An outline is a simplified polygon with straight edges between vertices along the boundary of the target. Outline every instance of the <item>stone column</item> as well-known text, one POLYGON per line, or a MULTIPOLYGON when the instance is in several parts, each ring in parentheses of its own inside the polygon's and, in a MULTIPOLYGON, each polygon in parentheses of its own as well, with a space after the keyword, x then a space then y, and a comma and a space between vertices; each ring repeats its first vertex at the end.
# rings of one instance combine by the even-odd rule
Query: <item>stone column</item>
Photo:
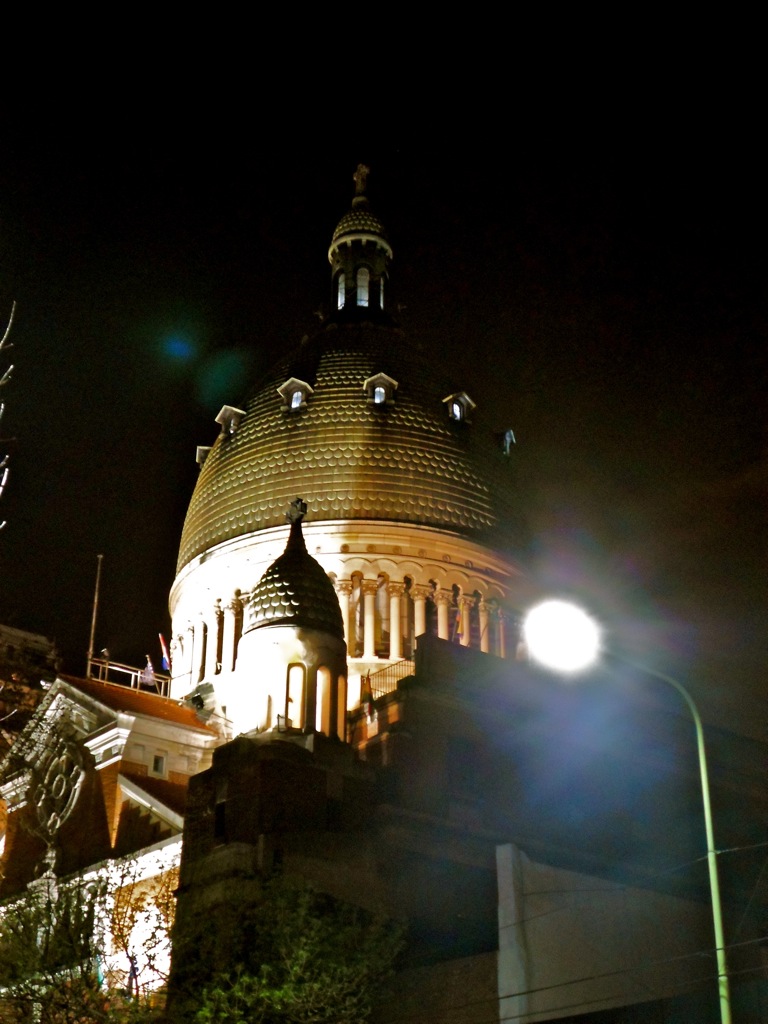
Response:
POLYGON ((437 607, 438 638, 446 640, 450 640, 449 610, 452 594, 448 591, 440 588, 435 595, 435 599, 437 607))
POLYGON ((424 584, 417 584, 411 587, 411 596, 414 603, 414 634, 417 637, 426 633, 426 599, 432 594, 432 590, 431 586, 424 584))
POLYGON ((235 664, 236 629, 237 617, 241 607, 241 602, 237 593, 225 607, 223 611, 222 661, 222 672, 229 672, 234 670, 235 664))
POLYGON ((186 676, 190 689, 194 684, 193 678, 194 672, 195 642, 195 631, 193 622, 189 621, 187 624, 186 633, 185 653, 183 664, 183 672, 186 676))
POLYGON ((402 634, 401 611, 401 599, 405 591, 405 583, 390 582, 387 587, 390 603, 390 646, 389 655, 390 659, 398 660, 402 658, 402 634))
POLYGON ((222 612, 219 598, 217 599, 207 624, 207 641, 205 663, 205 677, 209 679, 215 676, 219 668, 218 661, 218 652, 220 631, 222 622, 222 612))
POLYGON ((363 658, 370 659, 375 658, 375 604, 378 591, 378 580, 363 580, 361 585, 364 601, 364 633, 363 658))
POLYGON ((478 604, 479 614, 480 640, 480 650, 488 654, 490 650, 489 625, 489 608, 487 603, 481 599, 478 604))
POLYGON ((503 658, 507 658, 506 641, 506 626, 504 613, 502 609, 499 609, 497 613, 498 617, 498 640, 499 656, 503 658))
POLYGON ((347 651, 350 656, 354 654, 354 645, 355 639, 354 634, 353 625, 350 621, 350 599, 353 588, 353 583, 349 580, 335 582, 335 587, 339 602, 342 617, 344 636, 347 646, 347 651))
POLYGON ((474 598, 469 596, 461 596, 459 599, 459 607, 461 618, 461 633, 460 642, 462 646, 467 647, 470 645, 471 635, 471 610, 474 604, 474 598))
POLYGON ((206 627, 203 616, 199 615, 196 619, 193 625, 194 638, 191 662, 190 682, 192 687, 196 686, 203 678, 204 674, 205 664, 206 641, 205 636, 206 627))

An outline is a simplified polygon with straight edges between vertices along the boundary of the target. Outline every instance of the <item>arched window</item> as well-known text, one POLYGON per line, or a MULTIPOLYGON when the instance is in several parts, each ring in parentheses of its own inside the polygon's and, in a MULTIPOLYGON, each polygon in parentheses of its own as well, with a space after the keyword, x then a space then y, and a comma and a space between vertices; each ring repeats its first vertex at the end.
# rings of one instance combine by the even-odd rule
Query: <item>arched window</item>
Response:
POLYGON ((449 418, 455 422, 470 422, 473 410, 477 407, 474 402, 467 393, 462 391, 448 396, 443 400, 446 406, 449 418))
POLYGON ((319 667, 317 673, 316 704, 316 718, 315 725, 316 731, 330 736, 332 695, 331 688, 331 673, 327 667, 319 667))
POLYGON ((364 631, 362 585, 362 576, 359 572, 351 574, 352 590, 350 597, 350 612, 349 616, 350 626, 350 635, 347 640, 349 654, 354 657, 361 657, 363 652, 363 641, 364 631))
POLYGON ((453 642, 461 643, 464 632, 468 625, 462 622, 461 609, 461 591, 457 584, 453 584, 451 588, 451 600, 449 618, 450 637, 453 642))
POLYGON ((197 674, 197 682, 202 682, 204 678, 207 655, 208 635, 208 628, 206 623, 202 623, 202 627, 200 631, 199 638, 197 674))
POLYGON ((384 309, 384 277, 381 277, 379 283, 379 303, 382 310, 384 309))
POLYGON ((476 590, 472 593, 473 601, 469 609, 469 635, 470 639, 469 646, 479 650, 482 646, 483 638, 481 633, 480 610, 481 594, 476 590))
POLYGON ((305 693, 305 666, 299 663, 288 665, 287 676, 285 712, 285 725, 303 729, 304 723, 305 693))
POLYGON ((382 371, 370 377, 363 382, 363 388, 369 403, 380 407, 386 407, 392 405, 395 399, 395 394, 399 383, 382 371))
POLYGON ((367 267, 360 267, 357 272, 357 279, 356 283, 357 295, 357 306, 369 307, 369 291, 370 273, 367 267))
POLYGON ((342 271, 339 275, 337 281, 337 308, 340 310, 344 308, 345 302, 345 273, 342 271))
POLYGON ((377 578, 377 588, 375 602, 374 648, 377 656, 382 657, 388 657, 390 637, 390 605, 387 590, 388 578, 383 574, 379 574, 377 578))
POLYGON ((340 739, 346 742, 347 722, 347 680, 343 675, 339 675, 337 681, 337 734, 340 739))
POLYGON ((277 390, 284 404, 285 408, 291 412, 304 408, 308 400, 313 393, 313 388, 306 382, 292 376, 282 384, 277 390))

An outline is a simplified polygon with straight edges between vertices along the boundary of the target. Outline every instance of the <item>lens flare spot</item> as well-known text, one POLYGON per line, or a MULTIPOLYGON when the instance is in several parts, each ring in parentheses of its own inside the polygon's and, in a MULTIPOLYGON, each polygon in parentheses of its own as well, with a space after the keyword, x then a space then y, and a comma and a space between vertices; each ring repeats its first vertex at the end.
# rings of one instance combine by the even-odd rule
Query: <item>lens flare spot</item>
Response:
POLYGON ((178 334, 165 339, 162 344, 162 348, 164 355, 174 362, 181 363, 186 363, 192 360, 195 355, 195 347, 192 341, 188 337, 178 334))

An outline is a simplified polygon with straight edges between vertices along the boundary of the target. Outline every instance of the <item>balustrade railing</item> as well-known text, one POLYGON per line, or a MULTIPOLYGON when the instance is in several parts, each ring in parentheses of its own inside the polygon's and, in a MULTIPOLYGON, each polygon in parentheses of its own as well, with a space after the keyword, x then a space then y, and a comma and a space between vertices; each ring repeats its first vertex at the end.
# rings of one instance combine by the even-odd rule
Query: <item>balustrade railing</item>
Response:
POLYGON ((371 673, 369 677, 372 696, 376 699, 395 690, 399 681, 415 672, 415 662, 409 659, 405 659, 371 673))
POLYGON ((125 685, 127 676, 129 686, 134 689, 154 692, 166 697, 169 695, 171 677, 167 674, 157 672, 149 664, 142 669, 105 659, 93 658, 88 660, 87 669, 87 677, 98 681, 125 685))

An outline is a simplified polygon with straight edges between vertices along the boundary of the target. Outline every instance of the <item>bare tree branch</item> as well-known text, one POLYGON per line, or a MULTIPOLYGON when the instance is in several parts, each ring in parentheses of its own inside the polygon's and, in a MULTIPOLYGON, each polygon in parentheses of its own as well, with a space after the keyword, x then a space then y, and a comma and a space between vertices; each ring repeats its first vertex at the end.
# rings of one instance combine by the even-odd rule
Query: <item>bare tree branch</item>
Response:
MULTIPOLYGON (((0 496, 1 498, 7 482, 9 470, 7 465, 9 457, 7 452, 0 457, 0 496)), ((0 341, 0 351, 2 351, 6 346, 13 322, 16 306, 15 300, 12 305, 11 312, 7 325, 0 341)), ((0 387, 8 383, 11 378, 12 372, 14 368, 14 364, 10 364, 0 377, 0 387)), ((5 409, 4 403, 0 403, 0 421, 5 409)), ((0 524, 0 531, 7 524, 4 520, 0 524)))
POLYGON ((4 333, 0 342, 0 351, 4 348, 10 333, 16 309, 16 304, 15 300, 12 304, 11 313, 4 333))

